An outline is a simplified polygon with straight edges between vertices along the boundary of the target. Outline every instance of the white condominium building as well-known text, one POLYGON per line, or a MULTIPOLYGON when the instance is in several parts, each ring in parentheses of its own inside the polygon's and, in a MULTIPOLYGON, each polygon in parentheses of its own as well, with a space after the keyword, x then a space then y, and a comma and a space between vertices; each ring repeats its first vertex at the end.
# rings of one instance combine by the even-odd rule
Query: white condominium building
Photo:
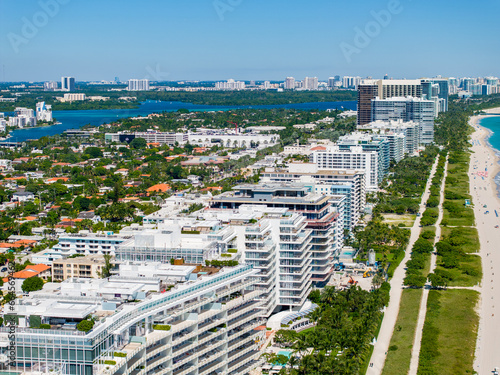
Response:
POLYGON ((316 77, 305 77, 303 82, 302 89, 307 90, 317 90, 318 88, 318 78, 316 77))
POLYGON ((82 93, 66 93, 61 101, 66 102, 77 101, 81 101, 86 100, 86 94, 82 93))
POLYGON ((383 99, 378 97, 372 100, 371 113, 371 121, 382 121, 401 120, 406 122, 411 121, 417 122, 420 127, 420 143, 425 144, 429 144, 433 142, 434 138, 434 121, 437 114, 435 101, 412 97, 394 97, 383 99))
POLYGON ((49 122, 53 120, 52 113, 52 109, 51 105, 46 105, 45 102, 38 102, 36 105, 36 116, 38 121, 44 121, 49 122))
POLYGON ((241 81, 235 81, 234 79, 230 79, 225 82, 216 82, 215 85, 216 90, 241 90, 245 89, 245 82, 241 81))
POLYGON ((128 81, 128 85, 127 90, 130 91, 149 91, 149 80, 147 79, 129 79, 128 81))
MULTIPOLYGON (((197 280, 179 284, 167 293, 151 293, 140 302, 120 302, 121 298, 114 298, 108 302, 105 298, 96 296, 82 296, 79 290, 74 296, 56 296, 41 303, 34 303, 29 299, 19 301, 14 314, 19 316, 19 322, 13 342, 16 355, 14 360, 16 369, 21 372, 56 373, 84 375, 145 374, 171 375, 246 374, 262 363, 260 346, 263 342, 263 331, 256 328, 265 322, 259 317, 262 291, 254 290, 256 270, 246 265, 225 268, 212 275, 200 275, 197 280), (91 314, 97 321, 89 332, 75 330, 76 323, 91 314), (50 329, 27 328, 32 324, 50 324, 50 329)), ((0 332, 0 344, 8 347, 10 339, 8 327, 1 327, 0 332)), ((134 291, 130 298, 140 298, 140 291, 134 291)), ((120 293, 119 287, 115 293, 120 293)))
POLYGON ((295 89, 295 81, 294 77, 287 77, 284 84, 284 88, 287 89, 291 90, 295 89))
POLYGON ((413 155, 417 153, 420 142, 420 124, 414 121, 404 121, 400 119, 396 120, 383 121, 381 120, 372 122, 365 125, 358 125, 357 129, 363 131, 370 131, 378 134, 382 136, 388 135, 393 133, 396 134, 402 134, 404 137, 404 154, 413 155))
POLYGON ((378 159, 379 155, 376 151, 363 151, 362 146, 354 146, 344 150, 336 146, 327 146, 317 150, 310 154, 310 162, 317 165, 318 169, 329 170, 353 170, 365 172, 365 184, 367 190, 374 191, 378 190, 379 176, 379 163, 378 159))
POLYGON ((361 213, 365 210, 366 200, 365 171, 352 170, 329 170, 319 169, 316 164, 308 163, 290 163, 286 169, 272 168, 267 168, 261 175, 261 181, 265 183, 272 182, 286 182, 303 183, 311 186, 311 190, 318 194, 334 196, 345 196, 344 209, 342 215, 344 219, 344 229, 352 230, 359 220, 361 213))

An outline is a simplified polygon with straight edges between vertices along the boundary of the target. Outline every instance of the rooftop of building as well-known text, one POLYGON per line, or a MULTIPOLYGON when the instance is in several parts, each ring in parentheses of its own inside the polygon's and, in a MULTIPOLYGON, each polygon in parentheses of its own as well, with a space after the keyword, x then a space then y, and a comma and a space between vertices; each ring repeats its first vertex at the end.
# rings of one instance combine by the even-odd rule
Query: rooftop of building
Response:
POLYGON ((58 260, 54 260, 54 263, 73 264, 78 264, 99 263, 104 263, 104 256, 100 255, 89 255, 87 256, 82 256, 71 258, 67 258, 58 260))

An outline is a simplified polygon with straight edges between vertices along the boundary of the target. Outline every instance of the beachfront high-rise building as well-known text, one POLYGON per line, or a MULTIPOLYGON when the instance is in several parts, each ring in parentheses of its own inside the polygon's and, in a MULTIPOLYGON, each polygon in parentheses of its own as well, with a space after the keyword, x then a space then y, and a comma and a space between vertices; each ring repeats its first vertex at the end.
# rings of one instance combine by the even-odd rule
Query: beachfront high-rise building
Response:
POLYGON ((147 79, 129 79, 128 83, 128 87, 127 90, 130 91, 149 91, 149 80, 147 79))
POLYGON ((357 113, 357 125, 364 125, 372 121, 372 101, 378 94, 378 86, 373 83, 369 82, 364 82, 366 83, 361 83, 358 87, 357 113))
POLYGON ((75 78, 73 77, 62 77, 61 80, 61 90, 64 91, 74 91, 75 89, 75 78))
POLYGON ((284 83, 284 87, 285 89, 289 89, 291 90, 295 89, 295 81, 294 77, 287 77, 284 83))
MULTIPOLYGON (((413 121, 396 120, 396 121, 391 120, 389 121, 376 121, 363 125, 357 126, 358 130, 367 131, 379 134, 382 137, 392 134, 404 135, 404 143, 403 154, 415 155, 418 150, 418 147, 420 143, 420 124, 413 121)), ((397 159, 396 155, 393 159, 397 159)))
POLYGON ((314 187, 314 192, 324 195, 339 196, 345 196, 345 202, 343 215, 344 219, 344 229, 351 230, 357 225, 366 204, 365 172, 362 170, 331 170, 319 169, 317 164, 299 162, 295 163, 290 163, 285 167, 279 167, 267 168, 261 175, 261 183, 277 182, 284 183, 302 183, 306 186, 314 187))
POLYGON ((396 97, 415 97, 420 98, 422 94, 421 80, 397 80, 383 79, 381 80, 363 80, 358 86, 358 125, 364 125, 372 121, 370 114, 371 112, 371 100, 378 96, 381 99, 396 97))
POLYGON ((444 78, 433 78, 429 79, 424 79, 421 81, 422 87, 422 98, 429 100, 435 100, 435 98, 441 99, 443 100, 437 100, 437 108, 439 112, 444 112, 448 110, 449 84, 448 79, 444 78))
POLYGON ((29 373, 83 375, 145 374, 149 372, 160 374, 210 374, 214 373, 239 374, 247 373, 262 363, 258 343, 262 343, 262 330, 255 329, 264 322, 261 318, 262 291, 255 289, 255 282, 258 271, 248 264, 223 269, 211 275, 195 275, 190 281, 181 283, 165 293, 158 293, 159 277, 124 278, 105 280, 73 279, 47 287, 39 294, 34 294, 16 301, 15 311, 10 312, 17 320, 16 335, 10 336, 8 327, 0 327, 0 345, 5 348, 12 344, 15 355, 12 360, 17 371, 29 373), (95 323, 87 333, 76 329, 77 323, 91 315, 95 323), (37 329, 41 324, 50 325, 48 329, 37 329))
POLYGON ((345 149, 341 149, 338 145, 329 145, 313 151, 309 157, 309 161, 317 166, 321 170, 344 170, 363 171, 365 175, 365 182, 366 190, 371 191, 376 191, 380 182, 379 173, 379 153, 376 151, 366 151, 360 146, 356 146, 345 149))
POLYGON ((389 170, 390 164, 390 144, 388 140, 380 138, 376 135, 358 132, 354 132, 346 135, 339 138, 337 144, 341 150, 348 150, 359 145, 363 151, 375 151, 378 155, 378 183, 380 183, 389 170))
POLYGON ((44 102, 40 102, 36 103, 36 117, 38 121, 44 121, 49 122, 53 120, 52 113, 51 105, 44 104, 46 103, 44 102))
POLYGON ((393 120, 412 121, 417 122, 420 126, 420 144, 429 144, 433 142, 434 138, 434 121, 437 114, 435 101, 412 97, 395 97, 383 99, 377 97, 372 100, 372 113, 371 117, 372 121, 389 121, 393 120))
MULTIPOLYGON (((280 246, 281 255, 283 258, 280 264, 285 274, 290 273, 289 277, 294 277, 296 273, 301 273, 298 279, 303 280, 307 273, 312 280, 320 285, 324 285, 329 279, 333 264, 333 257, 339 253, 343 240, 343 219, 339 213, 333 209, 329 201, 329 197, 313 193, 310 187, 303 184, 267 183, 254 184, 256 185, 246 184, 233 187, 234 192, 229 192, 213 197, 210 203, 212 208, 232 209, 237 208, 244 204, 259 205, 265 205, 271 208, 286 208, 305 217, 306 229, 313 231, 305 233, 298 238, 290 239, 280 246), (309 242, 308 238, 309 234, 313 236, 310 247, 306 246, 309 242), (308 271, 309 264, 313 268, 308 271)), ((303 298, 307 291, 303 289, 298 293, 290 292, 289 297, 294 300, 303 298)), ((293 229, 293 235, 298 234, 298 229, 293 229)), ((298 225, 295 221, 293 225, 298 225)))

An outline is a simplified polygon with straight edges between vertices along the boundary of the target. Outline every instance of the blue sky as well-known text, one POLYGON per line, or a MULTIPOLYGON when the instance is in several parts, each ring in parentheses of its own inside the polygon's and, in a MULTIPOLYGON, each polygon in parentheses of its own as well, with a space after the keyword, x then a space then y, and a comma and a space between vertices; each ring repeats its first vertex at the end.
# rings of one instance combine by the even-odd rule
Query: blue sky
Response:
POLYGON ((153 80, 219 80, 231 78, 249 80, 283 80, 287 75, 301 79, 307 75, 325 79, 336 74, 381 77, 385 74, 395 78, 416 78, 424 76, 474 76, 499 75, 500 43, 497 16, 500 12, 500 2, 496 0, 473 2, 462 0, 357 0, 353 1, 313 0, 154 0, 139 1, 117 0, 0 0, 0 81, 42 80, 59 80, 62 75, 74 76, 78 80, 149 78, 153 80))

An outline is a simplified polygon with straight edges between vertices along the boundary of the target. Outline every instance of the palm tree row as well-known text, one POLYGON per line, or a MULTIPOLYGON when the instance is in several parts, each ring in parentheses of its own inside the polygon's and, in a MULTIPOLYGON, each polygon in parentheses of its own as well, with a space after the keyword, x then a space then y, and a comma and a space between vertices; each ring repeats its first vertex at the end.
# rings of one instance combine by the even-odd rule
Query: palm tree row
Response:
POLYGON ((279 330, 276 334, 274 342, 293 349, 294 353, 288 362, 288 367, 283 369, 281 373, 291 375, 330 374, 357 374, 363 363, 367 354, 370 343, 374 336, 382 316, 381 309, 388 303, 389 289, 388 283, 384 283, 379 289, 369 292, 355 286, 345 290, 337 290, 332 287, 326 287, 318 298, 317 293, 312 297, 319 307, 309 314, 308 318, 318 324, 311 330, 300 333, 290 330, 279 330))

